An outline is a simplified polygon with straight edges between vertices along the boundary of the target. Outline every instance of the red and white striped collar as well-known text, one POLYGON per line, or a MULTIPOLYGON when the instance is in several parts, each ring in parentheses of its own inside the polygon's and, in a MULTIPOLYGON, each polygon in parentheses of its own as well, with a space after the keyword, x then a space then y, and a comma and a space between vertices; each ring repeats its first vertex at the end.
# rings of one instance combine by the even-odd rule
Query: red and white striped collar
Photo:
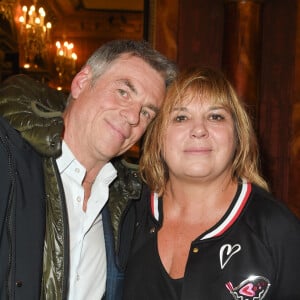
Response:
MULTIPOLYGON (((239 216, 241 213, 247 202, 252 189, 252 184, 243 180, 241 187, 239 195, 236 195, 236 199, 234 204, 230 209, 230 211, 227 211, 226 216, 218 226, 214 228, 205 234, 201 239, 206 239, 219 236, 229 229, 239 216)), ((157 221, 161 220, 160 219, 161 212, 159 209, 159 198, 157 193, 151 193, 151 210, 152 214, 157 221)))

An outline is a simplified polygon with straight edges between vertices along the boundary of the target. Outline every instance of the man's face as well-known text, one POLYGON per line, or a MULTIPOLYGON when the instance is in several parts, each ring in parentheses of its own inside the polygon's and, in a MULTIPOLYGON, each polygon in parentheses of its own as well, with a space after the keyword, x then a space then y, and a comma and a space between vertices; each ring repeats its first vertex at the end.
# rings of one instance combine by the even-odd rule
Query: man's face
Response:
POLYGON ((80 88, 74 89, 72 86, 72 94, 74 99, 69 116, 73 136, 75 135, 76 144, 81 150, 81 155, 89 155, 96 160, 108 160, 125 152, 138 141, 145 131, 148 125, 156 115, 165 95, 165 84, 162 76, 140 58, 134 56, 122 55, 107 70, 91 87, 90 76, 88 80, 84 80, 79 84, 80 88))

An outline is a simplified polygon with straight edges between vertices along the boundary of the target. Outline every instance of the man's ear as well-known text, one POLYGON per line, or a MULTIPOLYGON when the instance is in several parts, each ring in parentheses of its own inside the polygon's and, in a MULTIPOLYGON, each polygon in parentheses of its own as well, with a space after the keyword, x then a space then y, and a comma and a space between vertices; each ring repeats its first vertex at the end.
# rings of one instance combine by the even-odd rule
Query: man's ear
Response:
POLYGON ((89 65, 85 66, 77 73, 72 81, 71 86, 71 91, 72 97, 73 99, 77 99, 79 95, 87 83, 88 83, 91 76, 91 69, 89 65))

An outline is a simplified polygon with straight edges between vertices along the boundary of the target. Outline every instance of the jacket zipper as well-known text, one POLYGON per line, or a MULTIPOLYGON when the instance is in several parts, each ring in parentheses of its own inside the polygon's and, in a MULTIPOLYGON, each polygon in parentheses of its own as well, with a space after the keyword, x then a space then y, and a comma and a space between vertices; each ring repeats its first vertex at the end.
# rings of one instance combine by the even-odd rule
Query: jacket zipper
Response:
POLYGON ((13 166, 14 166, 11 152, 8 143, 8 137, 2 138, 4 137, 0 136, 1 143, 3 144, 7 152, 8 160, 8 176, 11 181, 7 210, 5 216, 5 224, 7 224, 7 234, 9 251, 8 260, 8 267, 6 280, 5 284, 7 292, 7 299, 9 299, 12 293, 10 280, 12 275, 12 271, 13 249, 13 245, 12 238, 13 226, 12 215, 13 203, 15 183, 14 170, 13 166))

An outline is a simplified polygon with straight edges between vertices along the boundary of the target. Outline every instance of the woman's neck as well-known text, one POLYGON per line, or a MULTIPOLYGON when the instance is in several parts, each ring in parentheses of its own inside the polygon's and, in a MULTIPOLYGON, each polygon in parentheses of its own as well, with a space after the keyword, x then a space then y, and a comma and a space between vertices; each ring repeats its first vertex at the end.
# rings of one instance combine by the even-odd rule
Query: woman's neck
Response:
POLYGON ((226 212, 232 201, 237 191, 237 182, 231 180, 222 180, 211 182, 179 182, 171 179, 167 184, 165 193, 163 197, 164 201, 164 214, 167 212, 181 217, 185 216, 188 218, 195 218, 199 219, 199 215, 207 215, 211 213, 211 215, 222 215, 226 212))

